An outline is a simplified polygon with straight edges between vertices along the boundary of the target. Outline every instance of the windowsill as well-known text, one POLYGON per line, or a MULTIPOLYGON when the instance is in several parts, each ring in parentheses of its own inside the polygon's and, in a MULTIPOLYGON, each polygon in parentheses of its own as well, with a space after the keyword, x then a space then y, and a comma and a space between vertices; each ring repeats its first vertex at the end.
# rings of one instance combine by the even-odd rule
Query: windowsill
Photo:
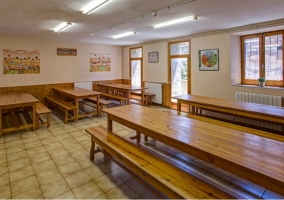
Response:
POLYGON ((240 84, 236 84, 231 86, 242 87, 254 88, 267 89, 282 90, 284 90, 284 88, 282 87, 276 87, 268 86, 260 87, 256 85, 250 85, 240 84))

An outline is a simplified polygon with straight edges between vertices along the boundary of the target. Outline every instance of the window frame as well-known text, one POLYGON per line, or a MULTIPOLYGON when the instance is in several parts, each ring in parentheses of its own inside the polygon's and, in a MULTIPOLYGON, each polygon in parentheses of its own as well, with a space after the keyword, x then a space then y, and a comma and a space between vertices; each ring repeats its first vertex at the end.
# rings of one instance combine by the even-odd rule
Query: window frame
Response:
POLYGON ((249 35, 241 36, 241 84, 252 85, 258 85, 258 80, 246 79, 245 78, 245 58, 244 43, 245 39, 254 38, 258 38, 259 40, 259 77, 265 77, 265 36, 269 36, 282 34, 282 75, 283 79, 279 81, 271 80, 266 80, 266 84, 267 86, 276 87, 283 87, 284 85, 284 54, 283 47, 284 35, 284 31, 282 30, 277 30, 279 31, 274 31, 262 33, 253 34, 249 35), (263 65, 264 67, 261 66, 263 65))

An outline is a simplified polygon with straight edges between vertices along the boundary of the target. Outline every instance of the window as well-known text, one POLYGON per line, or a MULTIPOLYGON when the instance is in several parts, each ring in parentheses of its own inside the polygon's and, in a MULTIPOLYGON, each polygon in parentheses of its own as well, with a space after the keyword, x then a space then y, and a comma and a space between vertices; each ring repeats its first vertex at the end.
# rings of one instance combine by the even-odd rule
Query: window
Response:
POLYGON ((242 46, 241 50, 242 56, 242 84, 246 84, 257 85, 258 83, 257 79, 260 77, 266 77, 266 85, 271 86, 284 86, 283 81, 283 54, 282 47, 283 35, 283 31, 276 31, 272 32, 250 35, 241 37, 241 42, 242 46))
POLYGON ((142 47, 139 47, 135 48, 131 48, 130 51, 130 71, 131 81, 131 85, 136 86, 137 86, 141 87, 142 85, 142 51, 142 47))

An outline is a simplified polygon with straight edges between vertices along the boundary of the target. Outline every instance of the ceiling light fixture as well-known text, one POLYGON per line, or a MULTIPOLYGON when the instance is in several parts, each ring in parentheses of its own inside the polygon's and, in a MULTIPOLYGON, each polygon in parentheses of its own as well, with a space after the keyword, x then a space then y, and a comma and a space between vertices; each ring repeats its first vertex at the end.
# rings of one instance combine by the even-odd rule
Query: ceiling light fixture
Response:
POLYGON ((124 37, 134 35, 138 33, 136 32, 125 32, 125 33, 113 36, 111 37, 114 39, 116 39, 124 37))
POLYGON ((55 32, 59 33, 60 32, 68 27, 72 25, 72 23, 71 22, 67 22, 67 23, 64 24, 64 23, 57 27, 54 31, 55 32))
POLYGON ((166 22, 159 24, 153 26, 153 28, 159 28, 169 26, 178 24, 190 21, 193 21, 198 19, 197 16, 189 16, 187 17, 178 19, 166 22))
POLYGON ((94 1, 87 6, 87 7, 83 12, 83 14, 87 14, 88 15, 94 11, 101 6, 110 1, 111 0, 96 0, 94 1))

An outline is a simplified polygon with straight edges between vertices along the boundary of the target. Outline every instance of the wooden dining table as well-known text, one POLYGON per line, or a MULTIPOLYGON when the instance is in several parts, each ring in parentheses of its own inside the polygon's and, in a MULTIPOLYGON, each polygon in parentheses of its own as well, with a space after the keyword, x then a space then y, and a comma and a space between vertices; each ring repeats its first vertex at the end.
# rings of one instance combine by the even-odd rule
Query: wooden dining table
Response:
POLYGON ((3 134, 4 133, 23 129, 32 128, 35 132, 36 128, 36 103, 40 101, 39 100, 29 93, 25 91, 15 91, 11 92, 1 92, 0 95, 0 138, 3 134), (17 121, 17 117, 15 116, 14 109, 19 108, 23 108, 25 107, 31 107, 32 109, 32 123, 29 123, 22 125, 17 121), (8 110, 12 113, 15 126, 13 127, 3 128, 2 119, 3 110, 8 110))
POLYGON ((280 107, 253 103, 236 101, 202 96, 187 94, 172 97, 173 99, 177 99, 177 111, 180 112, 182 103, 190 107, 189 112, 196 115, 202 115, 202 109, 238 116, 255 119, 273 123, 284 124, 284 107, 280 107))
POLYGON ((137 86, 135 86, 123 84, 104 84, 100 83, 99 85, 98 83, 99 91, 101 91, 104 89, 102 88, 117 90, 122 91, 126 93, 127 93, 127 97, 131 98, 130 97, 130 93, 132 92, 136 92, 141 91, 141 102, 143 106, 144 104, 144 97, 145 89, 147 89, 148 88, 137 86))
POLYGON ((77 108, 75 111, 74 121, 76 121, 80 118, 85 116, 97 114, 99 117, 100 115, 100 103, 99 105, 100 99, 100 94, 103 94, 100 92, 94 91, 76 87, 70 87, 66 88, 53 88, 54 92, 63 96, 72 98, 74 101, 74 103, 77 108), (89 112, 79 107, 79 100, 82 99, 93 98, 91 97, 96 97, 97 99, 97 111, 95 112, 89 112), (80 110, 81 110, 85 113, 84 114, 80 114, 79 111, 80 110))
POLYGON ((185 117, 168 112, 142 106, 132 105, 105 109, 102 110, 108 114, 107 119, 107 127, 111 132, 113 128, 113 121, 121 124, 134 130, 139 134, 141 133, 170 146, 182 152, 186 153, 213 165, 243 178, 253 182, 277 193, 284 195, 284 142, 279 141, 224 127, 214 124, 204 122, 185 117))

